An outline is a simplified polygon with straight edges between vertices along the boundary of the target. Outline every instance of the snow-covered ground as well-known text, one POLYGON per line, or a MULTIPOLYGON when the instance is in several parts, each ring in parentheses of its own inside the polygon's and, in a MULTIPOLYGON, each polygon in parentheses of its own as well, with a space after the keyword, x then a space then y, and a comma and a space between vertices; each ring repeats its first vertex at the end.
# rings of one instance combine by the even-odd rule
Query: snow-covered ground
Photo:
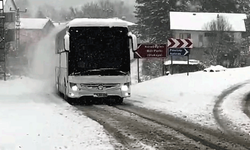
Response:
POLYGON ((0 93, 1 97, 0 102, 0 149, 9 150, 21 149, 30 150, 42 150, 61 149, 78 150, 83 149, 94 150, 114 149, 110 143, 108 135, 104 131, 103 127, 96 122, 84 116, 77 111, 71 106, 65 102, 63 102, 61 98, 55 96, 45 83, 43 80, 39 81, 35 79, 24 78, 3 82, 5 81, 0 81, 0 93))
POLYGON ((233 85, 250 79, 248 75, 250 71, 250 66, 245 68, 231 69, 221 72, 203 72, 203 71, 191 73, 188 77, 186 73, 161 77, 148 81, 133 85, 132 88, 132 96, 127 100, 138 106, 147 108, 157 110, 164 113, 172 114, 176 116, 192 122, 200 124, 209 128, 217 129, 218 127, 215 120, 213 116, 213 109, 218 96, 226 89, 233 85))
POLYGON ((240 132, 249 134, 250 136, 250 119, 244 112, 244 106, 245 102, 244 100, 247 94, 249 94, 250 90, 250 82, 242 87, 225 98, 224 102, 222 105, 223 110, 222 111, 223 115, 232 123, 232 128, 235 129, 239 129, 240 132))

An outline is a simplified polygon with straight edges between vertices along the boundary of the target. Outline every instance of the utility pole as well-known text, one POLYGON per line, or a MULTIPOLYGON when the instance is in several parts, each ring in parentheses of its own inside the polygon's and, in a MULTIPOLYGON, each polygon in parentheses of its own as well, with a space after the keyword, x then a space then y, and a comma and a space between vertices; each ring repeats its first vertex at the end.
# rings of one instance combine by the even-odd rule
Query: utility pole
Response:
POLYGON ((23 11, 22 11, 18 8, 15 10, 14 11, 11 7, 10 10, 11 11, 15 12, 16 20, 16 27, 15 25, 16 29, 16 34, 15 38, 16 42, 16 51, 18 51, 20 46, 20 13, 26 13, 27 11, 27 9, 26 9, 23 11))
POLYGON ((15 43, 16 47, 15 45, 15 50, 17 57, 19 57, 20 64, 23 64, 21 63, 20 48, 20 13, 26 13, 27 11, 27 9, 26 9, 22 11, 18 8, 13 10, 14 9, 10 8, 10 11, 15 12, 16 19, 15 23, 16 21, 15 26, 16 30, 14 31, 16 31, 15 35, 15 39, 16 45, 15 43))

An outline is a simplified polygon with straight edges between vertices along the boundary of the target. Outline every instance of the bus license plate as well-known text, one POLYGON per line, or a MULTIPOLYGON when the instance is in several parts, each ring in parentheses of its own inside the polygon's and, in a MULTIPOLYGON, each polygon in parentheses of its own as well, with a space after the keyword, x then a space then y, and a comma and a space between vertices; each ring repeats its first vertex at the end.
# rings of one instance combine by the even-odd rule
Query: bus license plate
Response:
POLYGON ((107 97, 107 93, 96 93, 95 92, 94 97, 107 97))

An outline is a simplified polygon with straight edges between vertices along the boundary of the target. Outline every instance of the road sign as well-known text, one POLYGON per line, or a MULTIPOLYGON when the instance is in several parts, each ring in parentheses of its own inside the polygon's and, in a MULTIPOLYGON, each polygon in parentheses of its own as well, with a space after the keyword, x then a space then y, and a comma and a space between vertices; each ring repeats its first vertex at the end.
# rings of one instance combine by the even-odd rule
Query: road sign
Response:
POLYGON ((168 48, 193 48, 193 43, 191 39, 177 39, 171 38, 169 39, 168 40, 168 48))
POLYGON ((147 58, 152 57, 157 58, 166 57, 167 45, 165 44, 138 44, 138 48, 137 49, 134 53, 134 58, 147 58))
POLYGON ((169 48, 168 54, 171 56, 188 56, 190 53, 190 49, 188 48, 169 48))

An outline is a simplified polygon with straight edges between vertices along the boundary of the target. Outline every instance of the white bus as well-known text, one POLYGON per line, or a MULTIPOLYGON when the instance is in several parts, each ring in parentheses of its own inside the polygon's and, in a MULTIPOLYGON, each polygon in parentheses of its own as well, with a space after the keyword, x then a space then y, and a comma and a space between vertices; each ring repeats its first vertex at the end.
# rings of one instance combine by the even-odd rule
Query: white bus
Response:
POLYGON ((125 97, 129 97, 131 93, 130 86, 131 82, 130 69, 130 54, 137 49, 137 37, 129 31, 127 22, 122 20, 114 19, 77 18, 69 22, 66 27, 57 34, 55 45, 56 43, 57 64, 55 70, 55 79, 58 92, 64 95, 65 100, 75 99, 83 97, 92 97, 103 98, 114 97, 117 103, 122 103, 125 97))

